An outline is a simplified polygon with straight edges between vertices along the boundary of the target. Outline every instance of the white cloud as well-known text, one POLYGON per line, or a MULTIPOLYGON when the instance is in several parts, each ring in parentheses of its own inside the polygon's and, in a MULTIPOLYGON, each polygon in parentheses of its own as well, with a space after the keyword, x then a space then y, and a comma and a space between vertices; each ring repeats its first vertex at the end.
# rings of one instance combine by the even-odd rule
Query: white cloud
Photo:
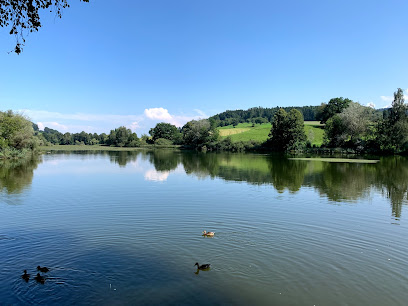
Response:
POLYGON ((375 104, 372 102, 370 102, 366 104, 367 107, 371 107, 371 108, 375 109, 375 104))
POLYGON ((146 109, 145 108, 144 113, 147 118, 155 120, 155 119, 160 120, 171 120, 173 119, 171 115, 169 114, 168 110, 161 107, 157 108, 154 108, 146 109))
POLYGON ((59 131, 64 131, 64 132, 68 131, 68 127, 65 125, 61 124, 57 122, 38 122, 39 128, 42 130, 46 127, 58 130, 59 131), (40 127, 41 125, 42 129, 40 127))
POLYGON ((45 127, 43 123, 41 122, 37 122, 37 123, 39 130, 42 130, 43 131, 45 127))
POLYGON ((133 131, 138 130, 136 129, 140 128, 140 126, 138 122, 136 121, 134 122, 133 122, 127 126, 127 127, 133 131))
POLYGON ((170 123, 178 127, 182 126, 189 121, 201 119, 201 118, 206 117, 204 113, 200 110, 197 109, 193 110, 200 114, 200 116, 195 116, 175 115, 171 115, 167 109, 160 107, 159 108, 155 108, 145 109, 144 114, 148 119, 160 122, 165 122, 170 123))

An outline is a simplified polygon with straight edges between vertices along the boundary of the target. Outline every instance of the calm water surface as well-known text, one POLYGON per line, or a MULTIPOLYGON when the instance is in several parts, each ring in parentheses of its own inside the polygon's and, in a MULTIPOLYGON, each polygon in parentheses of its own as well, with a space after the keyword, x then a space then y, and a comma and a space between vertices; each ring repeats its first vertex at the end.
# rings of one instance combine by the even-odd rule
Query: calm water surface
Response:
POLYGON ((26 164, 7 163, 0 166, 0 304, 84 304, 113 305, 131 304, 168 305, 207 305, 212 304, 259 305, 406 305, 408 298, 408 236, 407 219, 408 159, 401 157, 383 158, 378 164, 358 164, 292 160, 266 155, 244 154, 195 154, 161 150, 149 152, 52 153, 26 164), (45 284, 38 284, 33 278, 37 264, 50 267, 45 284), (194 262, 211 263, 211 270, 197 272, 194 262), (200 236, 203 229, 217 232, 213 239, 200 236), (27 283, 20 276, 25 268, 33 276, 27 283))

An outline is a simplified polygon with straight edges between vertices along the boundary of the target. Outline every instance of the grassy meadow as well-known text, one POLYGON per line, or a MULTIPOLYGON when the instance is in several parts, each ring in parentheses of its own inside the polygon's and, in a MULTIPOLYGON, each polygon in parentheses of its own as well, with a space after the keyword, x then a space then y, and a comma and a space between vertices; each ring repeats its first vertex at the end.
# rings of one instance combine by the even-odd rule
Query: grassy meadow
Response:
POLYGON ((312 145, 321 146, 323 142, 324 128, 324 124, 322 124, 318 121, 305 121, 304 124, 305 131, 307 138, 310 142, 312 145))
MULTIPOLYGON (((252 123, 239 123, 235 128, 231 125, 223 127, 218 128, 221 137, 224 138, 229 136, 233 142, 254 140, 259 142, 263 142, 267 140, 271 127, 271 123, 257 124, 252 128, 252 123)), ((305 132, 308 139, 311 143, 313 145, 319 146, 323 143, 324 125, 317 121, 305 121, 305 132)))
POLYGON ((220 136, 225 137, 230 136, 233 142, 244 141, 254 140, 260 142, 264 142, 268 137, 271 127, 271 123, 260 124, 256 124, 253 128, 251 123, 240 123, 234 128, 232 125, 219 128, 220 136))

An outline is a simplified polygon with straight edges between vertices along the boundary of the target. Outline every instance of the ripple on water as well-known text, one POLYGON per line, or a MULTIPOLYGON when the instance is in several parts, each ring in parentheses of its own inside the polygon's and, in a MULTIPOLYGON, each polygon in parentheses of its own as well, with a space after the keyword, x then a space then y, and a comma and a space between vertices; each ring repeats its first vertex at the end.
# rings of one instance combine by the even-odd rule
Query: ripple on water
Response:
MULTIPOLYGON (((0 293, 0 299, 7 304, 74 304, 78 303, 97 304, 250 304, 296 304, 300 301, 315 304, 400 304, 408 298, 406 287, 408 280, 403 267, 407 265, 407 244, 403 219, 398 227, 391 225, 383 212, 389 205, 380 194, 372 200, 363 199, 350 203, 332 202, 312 188, 301 187, 299 191, 278 193, 272 185, 250 185, 244 182, 224 181, 220 179, 201 179, 181 173, 169 175, 168 181, 159 182, 145 181, 142 172, 128 173, 128 168, 109 170, 111 165, 104 158, 94 157, 92 161, 99 168, 95 175, 85 172, 84 163, 68 155, 55 157, 49 161, 70 158, 69 169, 61 178, 56 171, 46 173, 47 159, 39 168, 41 175, 35 177, 32 188, 20 196, 9 196, 22 205, 1 204, 0 247, 2 255, 1 286, 8 294, 0 293), (26 284, 20 277, 25 268, 34 277, 36 265, 49 266, 51 270, 44 285, 38 284, 32 279, 26 284), (197 274, 194 265, 197 260, 200 264, 211 263, 211 269, 197 274), (201 236, 203 230, 216 231, 215 238, 201 236), (196 292, 206 291, 206 298, 202 299, 196 292)), ((143 168, 143 161, 138 160, 139 166, 143 168)))

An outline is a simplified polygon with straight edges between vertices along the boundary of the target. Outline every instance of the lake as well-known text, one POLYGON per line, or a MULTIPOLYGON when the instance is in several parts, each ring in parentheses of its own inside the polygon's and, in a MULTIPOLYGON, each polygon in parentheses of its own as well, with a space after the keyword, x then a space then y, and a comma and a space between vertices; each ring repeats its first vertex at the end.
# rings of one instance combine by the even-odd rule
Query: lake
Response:
POLYGON ((408 298, 408 218, 407 213, 408 159, 403 157, 383 157, 376 163, 356 163, 298 160, 275 155, 194 153, 165 150, 152 151, 80 152, 52 152, 27 163, 9 162, 0 165, 0 304, 22 304, 175 305, 406 305, 408 298), (50 267, 44 284, 34 281, 37 265, 50 267), (212 265, 209 271, 196 271, 195 262, 212 265), (200 236, 203 230, 216 231, 213 238, 200 236), (24 268, 32 275, 27 283, 21 277, 24 268))

